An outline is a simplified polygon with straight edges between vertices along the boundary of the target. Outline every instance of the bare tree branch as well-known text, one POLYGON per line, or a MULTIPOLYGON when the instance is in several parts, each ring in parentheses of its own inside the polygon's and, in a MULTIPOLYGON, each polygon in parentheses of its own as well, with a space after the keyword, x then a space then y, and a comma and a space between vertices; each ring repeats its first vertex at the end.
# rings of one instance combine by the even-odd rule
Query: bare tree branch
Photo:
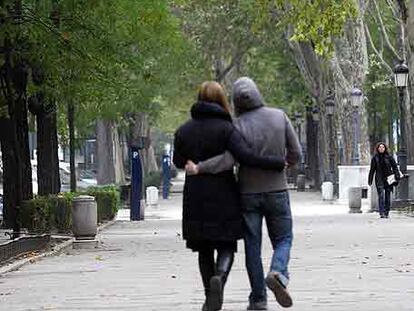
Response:
POLYGON ((400 12, 401 12, 400 15, 404 23, 406 23, 408 16, 408 12, 406 4, 407 3, 403 0, 397 0, 398 6, 399 4, 400 12))
POLYGON ((311 44, 308 43, 303 43, 296 41, 289 40, 292 35, 293 31, 292 26, 288 26, 285 34, 285 38, 290 48, 294 53, 295 57, 296 64, 310 93, 315 97, 318 97, 322 94, 318 94, 317 77, 319 73, 317 67, 319 66, 313 66, 316 68, 312 68, 308 61, 308 59, 312 58, 311 62, 316 63, 318 62, 316 54, 313 52, 309 52, 313 49, 309 48, 307 52, 303 50, 311 44))
POLYGON ((367 25, 365 25, 365 31, 369 42, 373 50, 377 56, 381 61, 382 64, 385 69, 391 73, 393 72, 393 71, 390 65, 386 62, 381 54, 375 46, 375 45, 372 39, 369 29, 367 25))
POLYGON ((373 1, 377 17, 377 20, 384 38, 389 50, 392 52, 397 59, 400 59, 401 57, 396 51, 394 47, 391 43, 389 38, 388 33, 384 24, 378 5, 376 1, 373 1))
POLYGON ((399 20, 400 18, 400 14, 398 9, 394 2, 391 0, 386 0, 388 6, 389 6, 393 13, 394 17, 398 18, 399 20))
POLYGON ((245 54, 250 48, 251 47, 250 45, 242 49, 237 50, 230 63, 224 70, 220 72, 220 74, 216 77, 217 81, 222 81, 226 76, 233 68, 235 66, 239 63, 245 54))
POLYGON ((337 56, 335 51, 335 55, 330 61, 333 72, 333 76, 334 76, 336 81, 340 86, 340 88, 344 90, 348 90, 352 89, 351 85, 348 83, 348 79, 346 79, 343 73, 343 71, 339 63, 338 57, 337 56))

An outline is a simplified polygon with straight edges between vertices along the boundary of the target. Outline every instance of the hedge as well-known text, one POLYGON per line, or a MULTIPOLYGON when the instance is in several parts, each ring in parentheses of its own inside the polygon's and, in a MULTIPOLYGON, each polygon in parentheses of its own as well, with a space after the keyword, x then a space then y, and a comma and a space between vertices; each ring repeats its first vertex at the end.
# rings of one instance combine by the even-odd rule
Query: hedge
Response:
POLYGON ((71 210, 72 200, 70 196, 52 195, 44 197, 39 196, 29 201, 24 201, 19 213, 19 218, 21 226, 28 229, 31 232, 48 232, 52 231, 63 232, 69 232, 71 228, 72 223, 71 210))
POLYGON ((116 216, 120 203, 118 187, 113 186, 106 186, 102 187, 91 187, 80 193, 65 193, 57 195, 43 196, 38 196, 31 200, 23 202, 19 215, 20 224, 22 228, 26 228, 31 232, 67 232, 71 231, 72 221, 71 207, 73 198, 79 195, 85 194, 94 196, 97 202, 97 206, 98 222, 111 220, 116 216))
POLYGON ((97 203, 98 221, 99 222, 110 220, 114 219, 118 211, 120 204, 120 198, 119 187, 112 185, 107 186, 97 187, 91 187, 81 194, 86 194, 95 197, 97 203))

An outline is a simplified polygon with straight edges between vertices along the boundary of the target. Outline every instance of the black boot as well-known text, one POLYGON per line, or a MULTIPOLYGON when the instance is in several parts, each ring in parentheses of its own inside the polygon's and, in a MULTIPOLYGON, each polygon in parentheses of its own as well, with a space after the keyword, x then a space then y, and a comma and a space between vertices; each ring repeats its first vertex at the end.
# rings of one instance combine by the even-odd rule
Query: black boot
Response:
POLYGON ((211 278, 210 283, 210 291, 208 309, 211 311, 221 310, 223 302, 223 297, 224 287, 231 269, 234 259, 234 252, 227 250, 219 250, 218 252, 216 268, 216 274, 211 278))
POLYGON ((204 288, 206 300, 202 308, 202 311, 209 311, 208 307, 209 303, 210 289, 210 281, 211 279, 214 275, 215 271, 214 254, 214 250, 212 249, 210 250, 204 250, 199 252, 199 267, 202 280, 204 288))
POLYGON ((220 275, 222 277, 223 281, 223 287, 226 282, 234 261, 234 252, 230 250, 224 250, 218 252, 216 267, 216 275, 220 275))

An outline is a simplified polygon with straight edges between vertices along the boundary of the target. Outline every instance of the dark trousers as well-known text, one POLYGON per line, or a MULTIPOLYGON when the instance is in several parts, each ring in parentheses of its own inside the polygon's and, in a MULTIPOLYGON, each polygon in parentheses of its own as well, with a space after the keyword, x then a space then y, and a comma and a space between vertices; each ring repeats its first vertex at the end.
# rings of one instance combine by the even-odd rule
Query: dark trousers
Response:
POLYGON ((386 186, 384 187, 377 187, 378 199, 379 208, 379 212, 381 216, 388 216, 390 210, 391 200, 390 200, 392 189, 391 187, 386 186))
POLYGON ((262 225, 263 219, 265 219, 270 240, 274 251, 271 262, 270 271, 279 272, 280 281, 283 285, 287 286, 289 279, 288 267, 293 237, 292 228, 292 219, 290 205, 289 195, 286 190, 281 192, 277 192, 254 194, 245 194, 241 197, 242 202, 243 214, 246 226, 245 240, 246 266, 251 287, 251 293, 249 298, 251 302, 256 302, 267 301, 263 266, 261 257, 262 235, 262 225))

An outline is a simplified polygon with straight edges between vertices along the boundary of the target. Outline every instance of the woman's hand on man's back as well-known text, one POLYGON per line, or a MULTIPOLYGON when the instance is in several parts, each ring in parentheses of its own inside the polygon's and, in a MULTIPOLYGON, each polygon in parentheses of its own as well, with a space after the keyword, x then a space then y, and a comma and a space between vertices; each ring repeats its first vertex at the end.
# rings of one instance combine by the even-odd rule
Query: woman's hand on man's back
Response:
POLYGON ((192 161, 191 160, 187 160, 187 162, 185 166, 185 170, 187 175, 197 175, 199 173, 199 169, 197 164, 196 164, 192 161))

